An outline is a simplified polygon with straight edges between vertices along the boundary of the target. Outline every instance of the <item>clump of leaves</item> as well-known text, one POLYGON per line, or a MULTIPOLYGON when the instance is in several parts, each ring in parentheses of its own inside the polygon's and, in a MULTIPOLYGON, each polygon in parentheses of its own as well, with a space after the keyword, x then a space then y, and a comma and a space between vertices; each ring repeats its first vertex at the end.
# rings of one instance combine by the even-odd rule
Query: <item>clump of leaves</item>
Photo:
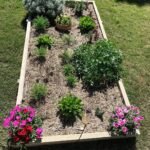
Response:
POLYGON ((96 26, 94 21, 91 17, 87 16, 84 16, 80 18, 79 22, 79 26, 81 30, 81 32, 86 33, 94 29, 95 27, 96 26))
POLYGON ((57 16, 56 21, 57 24, 64 25, 71 25, 71 17, 66 15, 61 14, 60 16, 57 16))
POLYGON ((66 96, 62 98, 63 99, 59 102, 59 106, 58 107, 61 115, 65 117, 67 119, 72 119, 77 117, 81 117, 83 113, 83 105, 81 100, 75 96, 70 94, 66 96))
POLYGON ((104 110, 103 112, 98 106, 95 111, 95 115, 103 121, 104 110))
POLYGON ((65 64, 69 64, 71 61, 73 53, 71 50, 65 50, 63 54, 60 56, 62 60, 62 63, 65 64))
POLYGON ((47 50, 45 47, 39 47, 38 49, 37 47, 36 53, 37 57, 41 60, 45 59, 46 58, 47 50))
POLYGON ((75 42, 75 38, 73 36, 66 34, 65 33, 62 37, 62 42, 63 40, 64 44, 69 46, 70 45, 74 43, 75 42))
POLYGON ((49 25, 49 23, 48 19, 42 16, 39 16, 33 20, 33 23, 35 27, 38 32, 44 32, 49 25))
POLYGON ((100 40, 92 44, 84 44, 77 48, 74 52, 73 59, 73 63, 75 67, 76 71, 76 72, 78 75, 83 81, 87 86, 95 87, 100 86, 100 84, 108 85, 109 84, 113 84, 115 83, 121 78, 123 69, 122 68, 122 63, 123 59, 122 54, 112 43, 106 40, 100 40))
POLYGON ((44 47, 49 47, 50 48, 52 46, 53 42, 53 38, 48 35, 41 35, 40 37, 39 35, 37 42, 38 40, 38 46, 41 47, 41 46, 44 47))
POLYGON ((67 85, 72 88, 74 88, 76 86, 77 78, 73 75, 69 75, 67 78, 67 85))
POLYGON ((74 74, 75 70, 74 66, 70 64, 66 64, 65 66, 64 64, 63 71, 66 77, 67 76, 74 74))
POLYGON ((40 100, 44 99, 47 93, 47 88, 45 84, 39 83, 35 83, 37 84, 33 85, 32 89, 31 94, 32 99, 36 100, 40 100))
POLYGON ((78 16, 82 16, 83 14, 83 12, 86 7, 84 2, 83 1, 83 0, 81 2, 77 2, 75 6, 75 14, 78 16))

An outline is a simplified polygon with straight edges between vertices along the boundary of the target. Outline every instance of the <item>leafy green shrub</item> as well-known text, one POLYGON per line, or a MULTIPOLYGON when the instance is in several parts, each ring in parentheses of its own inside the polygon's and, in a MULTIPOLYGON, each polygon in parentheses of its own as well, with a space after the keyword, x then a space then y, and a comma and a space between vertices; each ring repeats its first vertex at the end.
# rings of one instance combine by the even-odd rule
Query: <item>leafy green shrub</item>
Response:
POLYGON ((71 17, 66 15, 61 14, 60 16, 57 16, 56 21, 56 23, 63 25, 71 25, 71 17))
POLYGON ((72 88, 74 88, 76 86, 77 78, 75 76, 71 75, 70 74, 67 78, 67 85, 72 88))
POLYGON ((41 46, 44 47, 51 47, 52 43, 53 45, 53 41, 52 37, 51 37, 48 35, 42 35, 38 37, 38 46, 41 47, 41 46))
POLYGON ((28 12, 32 15, 45 15, 51 18, 55 18, 56 16, 61 14, 62 13, 65 2, 65 0, 23 0, 23 3, 28 12))
POLYGON ((112 43, 106 40, 100 40, 93 44, 84 44, 77 48, 74 53, 73 60, 76 71, 77 74, 81 77, 85 84, 86 84, 89 86, 98 86, 101 84, 106 84, 104 85, 115 83, 119 80, 122 74, 122 64, 121 66, 122 60, 122 53, 119 51, 117 49, 112 43))
POLYGON ((75 40, 73 36, 66 34, 65 33, 62 37, 62 41, 65 43, 63 44, 70 45, 75 42, 75 40))
POLYGON ((69 50, 65 50, 63 54, 60 56, 62 60, 62 63, 65 64, 69 64, 70 63, 72 58, 72 54, 69 50))
POLYGON ((63 71, 66 77, 67 76, 74 74, 75 70, 74 66, 70 64, 66 64, 65 66, 64 64, 63 71))
POLYGON ((38 58, 41 59, 45 59, 47 53, 47 49, 45 47, 41 47, 39 48, 38 48, 36 53, 38 58))
POLYGON ((64 97, 63 97, 61 101, 59 103, 59 107, 58 105, 60 112, 60 114, 68 119, 77 118, 75 117, 80 117, 82 115, 83 111, 83 105, 80 99, 72 95, 68 95, 64 97))
POLYGON ((87 16, 82 16, 84 17, 81 17, 79 22, 79 26, 81 30, 81 32, 88 32, 94 29, 95 27, 95 23, 93 19, 91 17, 87 16))
POLYGON ((75 6, 75 14, 78 16, 82 16, 83 12, 84 8, 85 10, 85 5, 83 1, 79 2, 77 2, 75 6))
POLYGON ((37 100, 39 100, 44 99, 47 93, 47 88, 44 84, 38 83, 36 83, 32 88, 31 95, 32 99, 37 100))
POLYGON ((35 27, 38 32, 44 32, 49 25, 49 23, 48 19, 42 16, 39 16, 33 20, 33 23, 35 27))

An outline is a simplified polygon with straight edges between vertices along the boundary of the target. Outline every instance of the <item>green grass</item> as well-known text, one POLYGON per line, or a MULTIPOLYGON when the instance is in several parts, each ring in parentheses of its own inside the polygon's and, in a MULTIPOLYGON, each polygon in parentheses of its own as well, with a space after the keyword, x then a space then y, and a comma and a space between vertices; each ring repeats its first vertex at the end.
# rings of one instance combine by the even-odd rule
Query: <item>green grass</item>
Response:
POLYGON ((98 7, 101 17, 102 18, 108 39, 109 39, 116 43, 118 47, 122 50, 125 58, 124 61, 124 67, 127 73, 124 79, 125 86, 131 103, 140 107, 143 115, 145 116, 145 120, 141 129, 141 134, 137 140, 137 148, 140 150, 146 150, 150 149, 150 114, 150 57, 150 26, 149 28, 150 22, 150 5, 147 3, 143 4, 136 2, 136 0, 132 4, 127 2, 117 2, 114 0, 95 0, 98 7))
MULTIPOLYGON (((21 23, 25 16, 25 12, 22 6, 22 4, 21 0, 0 0, 0 124, 2 121, 2 119, 10 108, 12 108, 15 104, 17 92, 17 85, 18 87, 17 81, 19 77, 22 58, 23 47, 24 43, 25 32, 23 28, 22 27, 21 23)), ((2 145, 2 141, 6 138, 5 133, 1 125, 0 127, 0 136, 1 134, 0 141, 0 145, 2 145)))

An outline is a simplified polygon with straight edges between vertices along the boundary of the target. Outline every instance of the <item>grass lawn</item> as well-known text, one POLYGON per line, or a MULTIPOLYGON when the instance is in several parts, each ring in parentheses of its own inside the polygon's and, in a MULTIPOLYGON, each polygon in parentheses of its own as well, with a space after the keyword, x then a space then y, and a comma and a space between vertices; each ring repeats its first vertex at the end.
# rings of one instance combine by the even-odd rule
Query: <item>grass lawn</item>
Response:
POLYGON ((150 27, 149 29, 150 21, 150 6, 147 1, 141 3, 137 1, 139 0, 134 0, 132 4, 127 2, 131 0, 121 0, 117 2, 114 0, 96 0, 97 6, 101 15, 108 39, 109 39, 116 43, 118 47, 122 50, 125 58, 124 61, 124 65, 126 72, 124 79, 125 86, 131 103, 136 105, 140 107, 142 112, 145 117, 145 120, 142 128, 141 129, 141 136, 137 140, 137 148, 142 150, 146 150, 150 149, 150 110, 150 27))
MULTIPOLYGON (((9 109, 15 105, 15 101, 17 92, 17 85, 18 87, 17 81, 19 77, 22 58, 23 45, 24 45, 25 32, 21 25, 21 23, 25 15, 24 9, 23 9, 21 0, 0 0, 0 125, 2 121, 2 117, 9 111, 9 109)), ((2 126, 0 126, 0 146, 2 143, 3 139, 5 139, 5 133, 2 128, 2 126)))
MULTIPOLYGON (((140 106, 142 112, 145 117, 145 121, 141 130, 141 136, 137 140, 137 146, 139 150, 146 150, 150 149, 150 131, 150 112, 150 103, 148 103, 150 100, 150 35, 150 30, 149 26, 150 22, 150 7, 147 3, 140 5, 133 0, 133 3, 124 2, 130 0, 124 0, 117 2, 114 0, 96 0, 96 2, 102 18, 108 38, 115 42, 122 51, 123 51, 125 59, 124 64, 126 72, 124 79, 125 84, 131 103, 140 106)), ((14 106, 17 92, 17 79, 19 78, 22 55, 22 51, 23 49, 25 32, 21 25, 22 20, 24 19, 25 15, 21 0, 0 0, 0 65, 0 124, 2 119, 10 108, 14 106)), ((4 144, 5 132, 0 125, 0 136, 0 145, 4 144)), ((109 142, 109 149, 111 147, 109 142)))

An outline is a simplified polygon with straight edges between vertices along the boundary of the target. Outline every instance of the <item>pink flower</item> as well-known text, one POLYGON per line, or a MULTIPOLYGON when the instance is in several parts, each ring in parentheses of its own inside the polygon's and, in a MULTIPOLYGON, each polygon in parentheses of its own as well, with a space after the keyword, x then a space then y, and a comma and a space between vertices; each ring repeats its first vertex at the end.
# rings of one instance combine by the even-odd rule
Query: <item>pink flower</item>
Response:
POLYGON ((127 121, 125 120, 127 119, 122 119, 124 120, 120 119, 118 123, 119 126, 121 126, 125 125, 127 121))
POLYGON ((21 119, 21 116, 16 116, 16 119, 19 120, 21 119))
POLYGON ((118 112, 115 114, 119 117, 118 118, 122 119, 120 118, 124 118, 124 113, 122 112, 118 112))
POLYGON ((138 123, 143 120, 144 120, 144 117, 142 116, 137 116, 139 117, 134 117, 133 120, 134 122, 138 123))
POLYGON ((16 120, 12 123, 14 127, 18 127, 19 125, 19 121, 16 120))
POLYGON ((118 123, 115 123, 114 121, 113 126, 113 127, 118 128, 119 127, 118 123))
POLYGON ((125 134, 127 134, 128 130, 128 128, 126 127, 122 127, 122 132, 125 134))
POLYGON ((37 128, 36 131, 37 136, 41 136, 41 135, 43 131, 43 129, 41 128, 37 128))
POLYGON ((32 122, 32 118, 28 117, 27 120, 28 122, 32 122))
POLYGON ((9 117, 5 119, 4 118, 3 126, 6 128, 10 127, 10 123, 11 119, 9 117))
POLYGON ((22 120, 21 123, 21 127, 24 127, 26 125, 27 121, 26 120, 22 120))

